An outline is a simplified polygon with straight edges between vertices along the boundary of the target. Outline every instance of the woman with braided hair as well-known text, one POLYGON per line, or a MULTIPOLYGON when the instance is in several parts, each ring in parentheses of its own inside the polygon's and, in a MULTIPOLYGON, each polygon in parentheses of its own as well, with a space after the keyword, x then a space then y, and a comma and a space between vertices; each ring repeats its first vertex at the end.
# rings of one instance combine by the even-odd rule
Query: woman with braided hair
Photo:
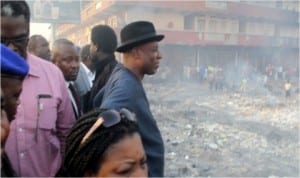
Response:
POLYGON ((65 155, 62 167, 57 176, 70 177, 148 177, 148 172, 145 153, 138 130, 134 114, 126 109, 121 109, 119 113, 115 110, 96 109, 84 115, 76 122, 67 138, 66 145, 65 155))

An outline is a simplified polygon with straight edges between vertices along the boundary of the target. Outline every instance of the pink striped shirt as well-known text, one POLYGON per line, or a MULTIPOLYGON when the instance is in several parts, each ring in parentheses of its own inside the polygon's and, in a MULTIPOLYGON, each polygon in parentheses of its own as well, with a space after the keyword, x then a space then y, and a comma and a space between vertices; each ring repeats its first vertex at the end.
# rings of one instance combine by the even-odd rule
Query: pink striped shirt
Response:
POLYGON ((5 145, 5 149, 14 169, 18 176, 31 176, 38 177, 49 176, 53 177, 56 173, 61 165, 66 136, 75 121, 75 117, 72 108, 71 102, 69 98, 64 78, 60 70, 53 64, 28 53, 27 60, 30 67, 29 73, 23 83, 23 87, 20 99, 21 103, 18 107, 16 118, 11 124, 10 133, 5 145))

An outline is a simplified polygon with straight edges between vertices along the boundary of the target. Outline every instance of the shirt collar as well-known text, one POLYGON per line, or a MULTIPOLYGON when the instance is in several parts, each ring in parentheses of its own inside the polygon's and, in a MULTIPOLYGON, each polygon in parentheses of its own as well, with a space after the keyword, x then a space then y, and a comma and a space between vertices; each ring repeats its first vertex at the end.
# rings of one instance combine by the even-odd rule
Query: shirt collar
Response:
POLYGON ((67 81, 65 82, 68 89, 69 85, 73 84, 71 85, 73 85, 74 82, 72 81, 67 81))
MULTIPOLYGON (((28 74, 35 77, 40 77, 42 75, 41 72, 40 68, 41 68, 38 63, 35 62, 40 59, 37 59, 39 58, 33 55, 28 52, 27 53, 27 60, 29 67, 29 72, 28 74)), ((42 60, 41 58, 40 60, 42 60)))
POLYGON ((95 72, 92 72, 82 61, 81 64, 85 72, 90 76, 94 76, 95 74, 95 72))

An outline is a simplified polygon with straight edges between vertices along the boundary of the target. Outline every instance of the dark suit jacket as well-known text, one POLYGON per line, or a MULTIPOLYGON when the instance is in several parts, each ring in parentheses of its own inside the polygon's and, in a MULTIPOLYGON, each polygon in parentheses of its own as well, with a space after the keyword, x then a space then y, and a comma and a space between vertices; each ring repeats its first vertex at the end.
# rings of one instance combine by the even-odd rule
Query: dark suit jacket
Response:
POLYGON ((85 105, 83 108, 84 113, 85 113, 93 109, 93 103, 94 99, 97 94, 104 86, 108 80, 114 68, 118 62, 116 60, 114 54, 109 54, 101 56, 103 57, 103 58, 97 62, 96 73, 95 79, 93 85, 91 89, 84 97, 85 98, 84 101, 85 105))
POLYGON ((144 89, 140 80, 130 71, 121 64, 117 64, 104 88, 99 93, 94 100, 95 107, 99 107, 101 102, 101 108, 114 109, 118 110, 122 108, 126 108, 130 110, 136 114, 137 121, 143 144, 147 157, 149 176, 154 177, 163 177, 164 169, 164 147, 162 138, 156 122, 152 115, 148 101, 144 89))

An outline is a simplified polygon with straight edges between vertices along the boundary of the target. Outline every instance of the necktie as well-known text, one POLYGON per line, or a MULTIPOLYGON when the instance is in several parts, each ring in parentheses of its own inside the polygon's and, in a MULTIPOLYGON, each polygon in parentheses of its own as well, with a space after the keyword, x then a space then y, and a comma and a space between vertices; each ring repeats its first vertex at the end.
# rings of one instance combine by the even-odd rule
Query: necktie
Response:
POLYGON ((75 101, 77 108, 78 112, 78 116, 77 114, 75 110, 75 113, 77 116, 76 118, 79 118, 81 115, 81 108, 79 98, 75 89, 73 85, 71 84, 69 84, 69 88, 75 101))

